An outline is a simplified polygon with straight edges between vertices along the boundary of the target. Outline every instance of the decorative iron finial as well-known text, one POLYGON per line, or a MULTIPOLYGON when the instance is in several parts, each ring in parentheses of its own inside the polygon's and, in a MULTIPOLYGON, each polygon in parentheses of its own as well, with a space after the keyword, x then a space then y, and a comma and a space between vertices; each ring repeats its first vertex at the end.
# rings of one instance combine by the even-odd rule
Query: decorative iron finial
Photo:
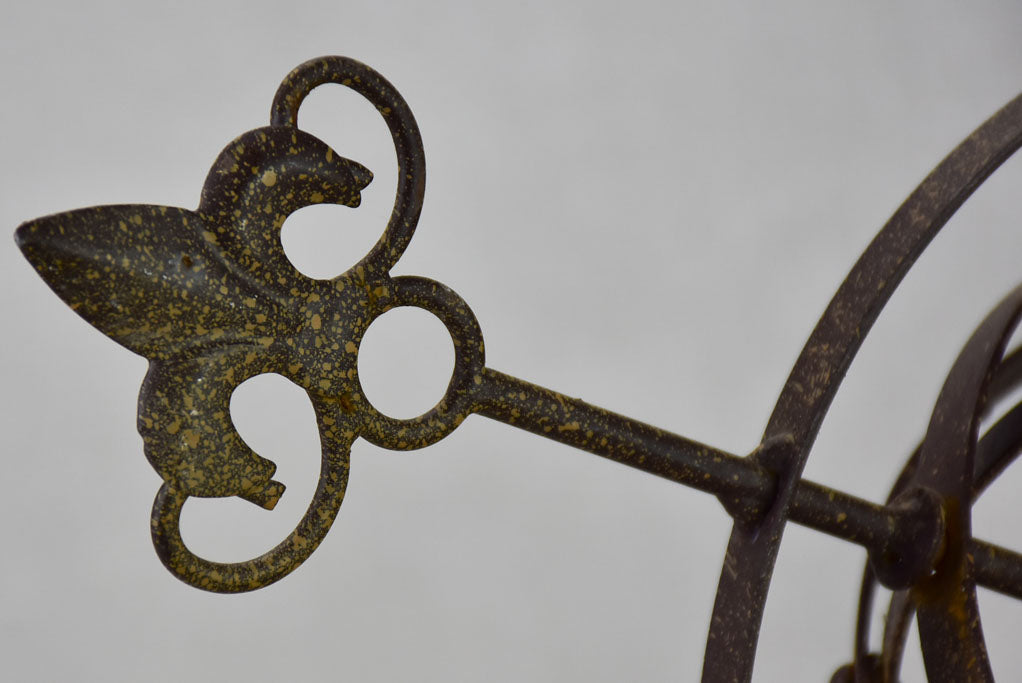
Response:
POLYGON ((351 444, 359 436, 388 449, 410 450, 436 443, 474 412, 716 495, 735 521, 722 572, 706 650, 704 681, 750 680, 763 608, 785 524, 791 520, 864 546, 869 551, 853 662, 835 673, 834 681, 895 681, 912 612, 918 619, 928 676, 935 681, 992 681, 975 597, 978 584, 1022 599, 1022 555, 972 538, 970 509, 980 492, 1022 451, 1022 403, 979 437, 980 420, 991 403, 1022 382, 1022 352, 1001 358, 1022 313, 1022 287, 1009 294, 978 329, 951 370, 927 433, 884 505, 877 505, 800 478, 818 430, 850 362, 882 308, 920 253, 959 206, 1022 142, 1022 96, 1012 101, 954 150, 903 204, 862 255, 824 313, 788 378, 759 447, 746 457, 735 456, 487 368, 480 328, 466 302, 444 285, 422 277, 389 275, 412 238, 422 206, 426 172, 419 130, 406 103, 389 82, 360 62, 340 56, 307 61, 286 77, 273 100, 270 126, 247 132, 225 147, 207 177, 197 210, 147 205, 101 206, 28 221, 17 229, 17 243, 48 285, 83 318, 122 345, 151 361, 139 400, 138 424, 148 460, 164 480, 152 510, 152 536, 162 562, 181 580, 208 591, 239 592, 260 588, 285 576, 310 556, 328 531, 344 498, 351 444), (272 479, 276 467, 246 446, 229 419, 229 396, 244 380, 262 373, 279 373, 305 389, 314 405, 322 447, 322 470, 313 501, 293 532, 269 553, 245 562, 215 563, 192 554, 179 535, 180 514, 187 498, 237 496, 272 510, 285 487, 272 479), (298 110, 309 91, 326 82, 354 88, 375 106, 390 128, 398 160, 398 187, 393 213, 380 239, 360 262, 340 276, 323 281, 305 277, 286 259, 279 232, 290 212, 324 201, 356 208, 372 173, 297 127, 298 110), (415 419, 394 419, 374 409, 358 382, 357 356, 364 333, 376 317, 399 305, 420 307, 441 318, 455 342, 455 369, 445 395, 434 408, 415 419), (894 590, 881 653, 870 653, 868 631, 876 582, 894 590))

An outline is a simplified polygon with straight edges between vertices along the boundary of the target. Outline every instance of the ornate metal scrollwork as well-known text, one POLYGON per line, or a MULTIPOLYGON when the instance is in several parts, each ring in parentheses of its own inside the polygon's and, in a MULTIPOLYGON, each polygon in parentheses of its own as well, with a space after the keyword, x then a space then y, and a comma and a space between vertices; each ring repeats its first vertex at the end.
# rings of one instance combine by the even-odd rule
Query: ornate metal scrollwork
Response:
POLYGON ((1022 287, 1009 294, 976 331, 949 374, 926 436, 883 506, 804 480, 801 476, 820 425, 847 369, 878 314, 920 253, 975 188, 1022 144, 1022 97, 1016 98, 963 142, 916 189, 866 249, 820 319, 788 378, 759 447, 746 457, 730 454, 500 373, 486 366, 482 332, 468 304, 449 288, 425 277, 390 275, 415 232, 426 186, 422 141, 410 109, 394 87, 372 69, 350 58, 324 57, 301 64, 284 79, 272 103, 270 125, 242 134, 223 149, 206 178, 197 210, 143 205, 100 206, 27 221, 15 236, 24 254, 56 294, 96 328, 151 362, 139 399, 138 424, 147 457, 163 480, 152 510, 152 536, 160 559, 177 578, 208 591, 241 592, 264 587, 294 570, 311 555, 332 525, 344 497, 351 444, 360 437, 391 450, 419 449, 442 440, 471 414, 480 414, 718 496, 735 523, 724 561, 706 648, 704 681, 750 680, 764 605, 785 524, 790 520, 864 546, 870 557, 863 584, 854 661, 834 674, 834 681, 895 681, 911 616, 917 614, 928 676, 935 681, 992 680, 976 600, 978 584, 1022 599, 1022 555, 972 538, 970 511, 974 500, 1022 449, 1022 405, 1008 412, 981 437, 980 420, 989 404, 1022 382, 1022 353, 1001 358, 1022 313, 1022 287), (230 393, 250 376, 277 372, 305 389, 315 408, 322 448, 320 483, 304 516, 287 539, 262 556, 238 563, 211 562, 190 552, 178 530, 182 508, 189 497, 238 497, 271 509, 285 490, 273 477, 275 465, 252 451, 236 432, 229 415, 230 393), (288 214, 309 204, 330 203, 356 207, 373 174, 296 126, 298 111, 308 92, 323 83, 343 83, 371 101, 386 122, 395 144, 399 178, 393 213, 378 242, 358 264, 334 279, 314 280, 299 273, 284 255, 279 232, 288 214), (400 305, 423 308, 441 319, 455 343, 455 368, 445 395, 431 411, 410 420, 381 414, 365 397, 356 364, 363 334, 376 317, 400 305), (881 653, 868 652, 868 630, 873 594, 878 581, 894 591, 881 653))

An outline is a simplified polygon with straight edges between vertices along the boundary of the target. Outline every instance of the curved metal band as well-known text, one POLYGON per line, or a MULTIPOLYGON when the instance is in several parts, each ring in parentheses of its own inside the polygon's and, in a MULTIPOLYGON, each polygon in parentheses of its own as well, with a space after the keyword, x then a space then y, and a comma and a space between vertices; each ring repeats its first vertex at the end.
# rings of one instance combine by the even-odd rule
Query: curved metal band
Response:
POLYGON ((907 199, 869 245, 850 272, 816 326, 786 382, 764 435, 764 441, 790 434, 795 444, 789 459, 779 467, 780 485, 772 508, 760 523, 751 527, 738 523, 734 524, 719 582, 705 653, 703 681, 750 681, 759 631, 768 590, 791 499, 824 416, 849 365, 876 318, 919 254, 973 191, 1022 144, 1022 95, 1000 110, 950 153, 907 199))
POLYGON ((393 418, 378 412, 368 399, 364 399, 365 425, 360 435, 376 445, 393 450, 412 450, 434 444, 452 432, 476 407, 475 389, 481 383, 486 359, 482 335, 477 319, 464 300, 451 289, 439 282, 419 276, 402 276, 391 279, 394 295, 390 308, 407 306, 424 309, 438 317, 445 326, 451 336, 455 351, 455 365, 446 392, 439 402, 423 415, 408 419, 393 418))
POLYGON ((1010 294, 984 321, 963 350, 948 376, 937 402, 921 451, 919 464, 911 483, 930 488, 943 497, 948 530, 945 551, 933 574, 912 589, 928 678, 932 681, 993 681, 981 628, 972 558, 967 551, 970 540, 976 434, 992 374, 1022 313, 1022 286, 1010 294))
POLYGON ((414 234, 423 203, 426 173, 423 146, 418 126, 407 103, 390 82, 370 67, 354 59, 338 56, 330 56, 310 60, 293 69, 281 84, 273 100, 271 111, 271 125, 297 127, 298 111, 304 99, 314 88, 327 83, 341 84, 354 90, 370 101, 384 118, 393 138, 398 164, 398 187, 392 215, 381 238, 359 264, 374 274, 382 274, 390 270, 400 258, 414 234))
MULTIPOLYGON (((905 642, 915 609, 907 590, 893 591, 884 622, 883 647, 879 657, 880 669, 875 668, 876 655, 870 653, 869 637, 875 593, 878 582, 871 565, 868 561, 864 569, 858 609, 853 662, 854 680, 858 683, 878 683, 898 679, 905 642)), ((981 438, 976 448, 971 496, 973 503, 1001 472, 1005 470, 1020 454, 1022 447, 1022 402, 1004 414, 981 438)), ((1022 348, 1005 358, 998 366, 990 383, 987 409, 994 405, 1022 383, 1022 348)), ((915 474, 921 451, 921 443, 907 461, 888 497, 888 503, 904 491, 915 474)))
POLYGON ((194 554, 185 544, 180 534, 180 517, 187 495, 166 482, 160 489, 154 502, 151 520, 151 534, 158 556, 169 571, 180 580, 200 589, 222 593, 234 593, 250 591, 272 584, 293 571, 306 560, 319 545, 331 527, 342 502, 348 478, 350 447, 354 437, 345 436, 344 423, 349 420, 337 405, 322 400, 310 393, 319 426, 322 452, 321 470, 317 487, 309 506, 298 524, 285 540, 263 555, 247 561, 226 563, 210 561, 194 554))

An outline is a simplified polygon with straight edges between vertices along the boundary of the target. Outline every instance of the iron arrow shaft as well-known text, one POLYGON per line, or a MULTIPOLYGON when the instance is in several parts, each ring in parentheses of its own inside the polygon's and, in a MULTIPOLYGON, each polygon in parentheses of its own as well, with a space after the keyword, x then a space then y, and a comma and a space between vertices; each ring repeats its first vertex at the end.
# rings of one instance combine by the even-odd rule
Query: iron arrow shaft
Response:
MULTIPOLYGON (((603 409, 488 368, 479 379, 476 395, 479 399, 479 414, 632 467, 717 496, 732 516, 753 520, 767 513, 773 501, 777 476, 752 458, 738 456, 603 409)), ((788 516, 794 522, 865 547, 872 555, 898 553, 919 525, 919 511, 880 505, 807 480, 800 480, 788 516)), ((972 540, 978 583, 1022 599, 1022 555, 981 541, 972 540)), ((922 526, 941 529, 940 523, 922 526)))

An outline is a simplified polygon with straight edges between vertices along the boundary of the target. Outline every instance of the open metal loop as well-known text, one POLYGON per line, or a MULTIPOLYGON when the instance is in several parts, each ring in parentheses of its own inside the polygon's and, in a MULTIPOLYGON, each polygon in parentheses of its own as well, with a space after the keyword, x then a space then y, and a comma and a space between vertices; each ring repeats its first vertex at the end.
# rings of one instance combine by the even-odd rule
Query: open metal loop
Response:
POLYGON ((322 458, 320 476, 312 501, 293 531, 279 544, 261 556, 242 562, 216 562, 197 556, 185 544, 180 531, 180 518, 183 507, 189 496, 171 483, 164 483, 155 498, 151 518, 151 535, 158 555, 165 566, 175 577, 197 588, 218 593, 234 593, 250 591, 272 584, 293 571, 305 561, 319 545, 329 530, 342 503, 348 479, 350 447, 354 437, 351 421, 336 403, 324 401, 311 394, 321 438, 322 458))
POLYGON ((396 419, 380 413, 363 395, 366 418, 362 436, 376 445, 395 450, 409 450, 424 447, 437 442, 453 431, 478 406, 477 387, 482 384, 485 362, 485 353, 481 330, 473 313, 461 297, 441 283, 422 277, 404 276, 392 279, 394 294, 389 307, 413 306, 426 310, 438 317, 450 333, 455 348, 455 361, 453 373, 445 394, 433 408, 418 417, 407 419, 396 419))
POLYGON ((327 83, 341 84, 358 92, 373 104, 386 121, 394 142, 398 165, 398 185, 393 212, 381 238, 359 264, 374 276, 386 273, 397 263, 413 236, 422 209, 426 174, 423 145, 417 124, 408 105, 392 84, 370 67, 354 59, 338 56, 328 56, 307 61, 294 69, 282 82, 274 98, 271 111, 271 125, 297 127, 298 111, 304 99, 314 88, 327 83))

